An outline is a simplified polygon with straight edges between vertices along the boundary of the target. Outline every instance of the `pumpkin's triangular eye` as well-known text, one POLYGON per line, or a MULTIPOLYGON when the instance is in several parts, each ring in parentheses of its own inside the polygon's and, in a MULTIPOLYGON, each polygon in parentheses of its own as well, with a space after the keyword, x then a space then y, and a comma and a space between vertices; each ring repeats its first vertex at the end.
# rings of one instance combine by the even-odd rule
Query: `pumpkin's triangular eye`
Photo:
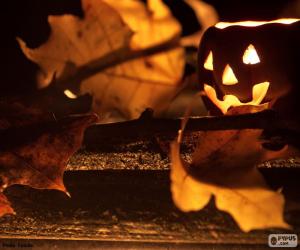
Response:
POLYGON ((208 56, 207 57, 205 61, 204 66, 205 69, 213 71, 213 55, 212 51, 210 51, 208 56))
POLYGON ((246 64, 256 64, 260 62, 260 59, 255 48, 252 44, 250 44, 245 51, 243 57, 243 62, 246 64))
POLYGON ((222 81, 224 85, 234 85, 238 83, 238 81, 231 67, 227 64, 224 70, 222 78, 222 81))

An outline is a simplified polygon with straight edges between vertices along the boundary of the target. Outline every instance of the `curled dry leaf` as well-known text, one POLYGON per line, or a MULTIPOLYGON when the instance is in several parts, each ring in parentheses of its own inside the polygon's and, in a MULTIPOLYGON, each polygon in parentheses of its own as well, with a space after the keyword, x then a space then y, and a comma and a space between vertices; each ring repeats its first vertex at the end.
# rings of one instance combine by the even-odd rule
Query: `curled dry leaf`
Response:
MULTIPOLYGON (((217 209, 228 212, 235 220, 241 229, 246 232, 255 229, 262 229, 274 227, 289 228, 288 224, 284 222, 283 216, 284 208, 284 198, 281 193, 271 190, 266 184, 262 176, 255 166, 264 161, 286 156, 295 152, 287 146, 279 152, 272 152, 268 151, 262 147, 260 138, 262 130, 247 129, 245 130, 211 131, 199 133, 199 143, 196 148, 193 157, 192 163, 189 164, 182 159, 180 155, 180 140, 173 143, 171 147, 171 188, 173 200, 177 207, 185 212, 199 210, 203 208, 210 200, 214 196, 217 209)), ((240 107, 234 108, 227 114, 234 113, 254 112, 257 107, 240 107)))
MULTIPOLYGON (((1 124, 5 124, 0 131, 0 137, 2 142, 0 148, 0 167, 1 193, 6 188, 15 184, 27 185, 39 189, 56 189, 67 193, 63 181, 63 174, 69 158, 79 149, 82 141, 85 128, 95 122, 97 118, 94 114, 88 115, 72 116, 56 121, 54 118, 46 120, 44 115, 37 115, 32 117, 31 124, 29 120, 24 126, 22 119, 18 122, 11 117, 8 118, 9 123, 4 123, 5 118, 1 117, 1 124), (41 118, 40 122, 37 118, 41 118)), ((9 204, 3 194, 1 194, 0 206, 0 210, 3 214, 11 212, 9 204)), ((29 109, 28 114, 33 114, 29 109)))
MULTIPOLYGON (((22 40, 18 39, 21 48, 25 55, 40 66, 41 70, 39 81, 41 87, 47 86, 55 74, 58 79, 67 78, 75 72, 79 67, 96 60, 101 65, 116 57, 123 61, 124 52, 133 51, 161 43, 180 35, 181 27, 161 0, 150 0, 146 5, 140 1, 130 0, 115 1, 105 0, 82 0, 82 6, 84 13, 83 19, 71 15, 55 16, 49 16, 48 20, 51 27, 52 32, 47 42, 38 48, 34 49, 28 48, 22 40)), ((150 107, 159 112, 160 108, 170 101, 176 92, 184 70, 184 53, 182 48, 178 48, 153 56, 144 57, 125 62, 97 73, 75 86, 70 86, 72 92, 77 91, 80 85, 80 90, 76 94, 90 93, 94 97, 93 106, 95 112, 103 114, 116 110, 122 113, 126 118, 137 118, 145 108, 150 107)))

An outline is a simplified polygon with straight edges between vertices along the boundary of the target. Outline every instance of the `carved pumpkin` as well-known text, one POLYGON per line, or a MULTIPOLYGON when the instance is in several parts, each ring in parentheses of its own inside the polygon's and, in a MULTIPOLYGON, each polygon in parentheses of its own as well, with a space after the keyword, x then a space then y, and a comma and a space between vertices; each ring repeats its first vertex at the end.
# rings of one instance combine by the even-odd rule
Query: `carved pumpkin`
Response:
POLYGON ((279 19, 274 21, 264 22, 254 22, 250 21, 235 23, 219 23, 207 30, 204 35, 200 44, 198 59, 199 78, 202 90, 204 90, 206 94, 204 101, 209 111, 213 114, 225 114, 230 107, 248 104, 256 105, 265 104, 289 115, 294 115, 295 111, 295 106, 300 99, 300 87, 298 63, 300 59, 299 55, 300 37, 300 19, 279 19))

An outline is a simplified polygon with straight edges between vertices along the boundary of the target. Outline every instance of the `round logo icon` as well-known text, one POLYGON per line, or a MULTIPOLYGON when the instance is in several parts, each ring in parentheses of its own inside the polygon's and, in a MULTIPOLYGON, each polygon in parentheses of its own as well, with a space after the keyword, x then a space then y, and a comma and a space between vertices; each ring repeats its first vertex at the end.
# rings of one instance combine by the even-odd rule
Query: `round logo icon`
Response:
POLYGON ((275 237, 271 237, 270 241, 272 245, 276 245, 277 241, 277 238, 275 237))

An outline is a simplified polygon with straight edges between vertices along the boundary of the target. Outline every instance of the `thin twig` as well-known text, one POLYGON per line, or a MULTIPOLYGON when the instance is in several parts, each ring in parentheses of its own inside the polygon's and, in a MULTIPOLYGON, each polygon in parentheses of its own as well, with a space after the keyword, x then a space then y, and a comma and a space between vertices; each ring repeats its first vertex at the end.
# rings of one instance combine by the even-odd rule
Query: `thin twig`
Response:
MULTIPOLYGON (((159 135, 175 137, 181 125, 182 119, 169 119, 153 118, 145 111, 139 119, 123 122, 107 124, 100 124, 89 127, 85 134, 85 145, 102 143, 108 140, 117 143, 125 140, 123 138, 130 138, 130 141, 143 140, 159 135)), ((185 130, 186 132, 201 131, 226 130, 239 129, 264 129, 272 131, 277 131, 279 136, 282 132, 286 138, 290 143, 295 144, 299 139, 299 124, 280 118, 273 110, 267 110, 258 113, 215 117, 200 117, 190 118, 185 130)))

